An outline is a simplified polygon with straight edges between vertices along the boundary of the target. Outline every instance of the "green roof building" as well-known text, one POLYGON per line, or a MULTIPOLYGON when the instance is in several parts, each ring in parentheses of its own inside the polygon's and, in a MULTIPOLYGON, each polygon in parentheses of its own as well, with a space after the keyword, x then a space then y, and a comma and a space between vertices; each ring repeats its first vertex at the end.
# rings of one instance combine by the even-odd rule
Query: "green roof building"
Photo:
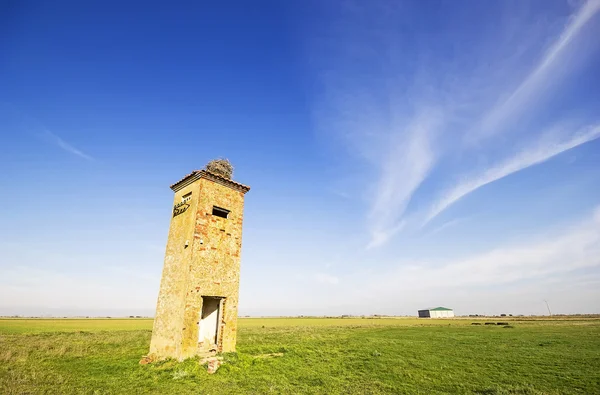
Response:
POLYGON ((444 307, 437 307, 433 308, 425 309, 418 311, 418 318, 451 318, 455 316, 453 309, 448 308, 444 307))

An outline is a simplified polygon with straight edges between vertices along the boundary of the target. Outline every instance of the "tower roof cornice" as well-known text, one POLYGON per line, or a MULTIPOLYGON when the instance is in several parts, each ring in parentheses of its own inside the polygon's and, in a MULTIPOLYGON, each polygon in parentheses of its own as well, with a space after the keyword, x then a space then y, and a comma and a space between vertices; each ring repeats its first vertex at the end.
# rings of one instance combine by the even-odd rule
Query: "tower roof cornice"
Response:
POLYGON ((184 177, 180 180, 170 186, 173 191, 176 192, 188 185, 199 179, 203 178, 239 191, 245 193, 249 191, 250 187, 209 171, 205 170, 195 170, 184 177))

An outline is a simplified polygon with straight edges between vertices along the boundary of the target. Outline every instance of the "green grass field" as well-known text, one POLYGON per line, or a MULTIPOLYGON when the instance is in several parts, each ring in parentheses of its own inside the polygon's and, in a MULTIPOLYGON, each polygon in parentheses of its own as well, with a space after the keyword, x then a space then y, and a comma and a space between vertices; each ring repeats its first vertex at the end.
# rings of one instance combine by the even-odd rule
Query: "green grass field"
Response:
POLYGON ((261 394, 271 393, 360 394, 396 393, 435 394, 455 393, 500 394, 600 394, 600 319, 510 320, 511 328, 470 324, 476 320, 359 319, 274 318, 270 319, 240 319, 237 354, 225 354, 226 363, 212 376, 196 360, 160 362, 148 365, 139 365, 140 358, 148 352, 152 321, 147 319, 0 319, 0 393, 5 394, 114 394, 162 393, 167 394, 261 394))

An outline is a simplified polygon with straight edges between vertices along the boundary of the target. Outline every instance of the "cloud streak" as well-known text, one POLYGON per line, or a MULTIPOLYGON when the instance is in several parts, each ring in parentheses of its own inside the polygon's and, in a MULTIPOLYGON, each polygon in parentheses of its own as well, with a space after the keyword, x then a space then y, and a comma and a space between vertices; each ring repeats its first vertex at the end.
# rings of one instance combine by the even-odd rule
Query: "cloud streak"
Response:
POLYGON ((371 235, 371 240, 367 248, 377 247, 383 244, 404 226, 404 222, 400 220, 414 192, 428 175, 435 163, 435 156, 431 144, 431 136, 440 123, 440 119, 432 116, 426 117, 424 113, 421 117, 416 118, 406 130, 401 130, 398 135, 394 135, 390 144, 388 156, 383 162, 381 174, 376 186, 369 216, 369 227, 371 235))
POLYGON ((48 130, 43 131, 43 136, 50 142, 67 152, 74 155, 86 160, 90 161, 94 161, 94 158, 83 152, 48 130))
POLYGON ((600 125, 595 125, 579 131, 574 137, 562 142, 548 143, 544 142, 533 148, 523 151, 495 166, 487 169, 481 174, 457 185, 445 193, 441 199, 435 203, 426 217, 423 225, 428 223, 452 205, 467 195, 486 185, 527 168, 544 162, 566 151, 596 139, 600 137, 600 125))
POLYGON ((510 96, 500 104, 492 109, 483 119, 476 137, 487 137, 502 130, 502 126, 511 118, 523 111, 541 94, 546 91, 550 81, 554 82, 560 74, 556 67, 562 63, 567 54, 566 50, 583 28, 600 10, 600 0, 588 0, 571 18, 560 36, 554 41, 540 61, 530 74, 526 77, 510 96))
POLYGON ((37 119, 21 110, 11 103, 0 103, 0 115, 2 115, 2 110, 8 110, 9 119, 12 118, 19 128, 36 137, 45 140, 47 143, 52 144, 73 155, 89 161, 94 161, 93 157, 85 153, 49 130, 39 121, 37 119))

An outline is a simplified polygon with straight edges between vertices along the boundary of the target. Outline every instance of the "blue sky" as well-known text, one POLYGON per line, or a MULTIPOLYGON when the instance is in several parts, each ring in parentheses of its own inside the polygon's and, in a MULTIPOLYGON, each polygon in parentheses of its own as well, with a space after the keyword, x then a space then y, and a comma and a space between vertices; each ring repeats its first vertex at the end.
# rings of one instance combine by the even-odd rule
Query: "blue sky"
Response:
POLYGON ((228 157, 235 166, 234 179, 253 187, 246 197, 240 315, 351 314, 415 314, 418 308, 441 305, 453 307, 458 314, 544 314, 546 299, 555 313, 600 313, 600 40, 600 0, 572 1, 435 2, 354 1, 180 3, 146 2, 143 7, 119 2, 7 2, 0 6, 0 183, 0 314, 107 315, 154 314, 173 197, 168 185, 215 157, 228 157))

